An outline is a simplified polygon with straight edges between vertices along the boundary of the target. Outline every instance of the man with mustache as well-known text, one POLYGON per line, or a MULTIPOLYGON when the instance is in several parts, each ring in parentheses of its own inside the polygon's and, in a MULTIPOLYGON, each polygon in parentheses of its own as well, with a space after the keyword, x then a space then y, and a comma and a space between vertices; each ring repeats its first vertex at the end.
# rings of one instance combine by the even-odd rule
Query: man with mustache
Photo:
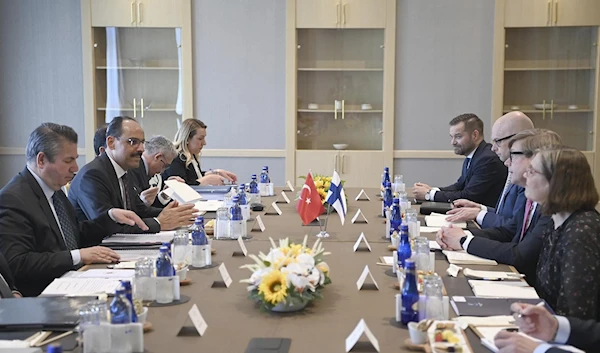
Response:
POLYGON ((507 177, 507 169, 499 158, 491 149, 491 145, 484 140, 483 123, 475 114, 469 113, 457 116, 450 121, 450 138, 455 154, 462 155, 466 157, 463 163, 462 172, 457 182, 449 186, 438 188, 422 183, 414 183, 413 194, 417 200, 423 200, 441 202, 449 202, 459 199, 467 199, 491 207, 495 206, 502 191, 507 177))
POLYGON ((0 191, 0 249, 7 261, 12 277, 6 271, 2 273, 10 286, 15 285, 24 296, 37 296, 53 280, 68 271, 77 269, 80 265, 96 263, 111 263, 119 260, 119 255, 111 249, 95 245, 118 229, 116 222, 132 225, 136 224, 143 229, 148 228, 134 212, 110 207, 90 221, 77 222, 74 209, 60 188, 71 180, 78 169, 77 161, 77 135, 73 129, 67 126, 44 122, 29 135, 26 150, 27 166, 0 191))
MULTIPOLYGON (((133 178, 128 171, 139 167, 145 143, 144 131, 136 120, 128 117, 115 117, 107 127, 105 153, 83 167, 73 180, 69 192, 69 199, 75 208, 77 217, 80 221, 94 218, 108 209, 115 207, 120 207, 134 211, 141 217, 149 228, 149 232, 155 233, 162 230, 170 230, 193 223, 194 213, 193 205, 179 205, 174 201, 163 209, 145 205, 135 192, 133 178)), ((142 233, 141 229, 135 226, 122 226, 118 233, 142 233)))

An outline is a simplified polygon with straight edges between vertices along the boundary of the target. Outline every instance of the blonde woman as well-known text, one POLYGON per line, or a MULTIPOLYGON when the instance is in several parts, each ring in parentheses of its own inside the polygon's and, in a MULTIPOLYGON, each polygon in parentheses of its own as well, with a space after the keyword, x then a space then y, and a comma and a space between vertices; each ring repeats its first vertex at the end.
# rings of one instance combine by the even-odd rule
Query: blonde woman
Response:
POLYGON ((197 119, 185 119, 174 138, 174 145, 178 155, 172 162, 170 166, 163 173, 163 178, 168 178, 172 176, 180 176, 188 185, 223 185, 225 180, 235 183, 238 177, 233 173, 220 169, 211 170, 206 172, 202 171, 200 166, 199 159, 202 149, 206 144, 207 126, 201 121, 197 119))

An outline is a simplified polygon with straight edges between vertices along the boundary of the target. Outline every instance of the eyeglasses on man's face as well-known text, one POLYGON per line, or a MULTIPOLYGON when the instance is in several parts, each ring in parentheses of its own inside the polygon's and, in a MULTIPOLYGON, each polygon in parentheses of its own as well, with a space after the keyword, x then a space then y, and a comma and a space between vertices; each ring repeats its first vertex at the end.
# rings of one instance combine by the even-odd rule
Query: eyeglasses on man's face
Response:
MULTIPOLYGON (((141 145, 143 146, 144 145, 146 141, 142 139, 134 138, 128 138, 123 140, 129 144, 129 145, 133 147, 137 147, 141 145)), ((120 140, 121 140, 121 138, 117 138, 120 140)))
POLYGON ((494 139, 492 141, 494 145, 499 146, 501 142, 509 139, 515 136, 517 134, 511 134, 513 135, 509 135, 502 138, 494 139))

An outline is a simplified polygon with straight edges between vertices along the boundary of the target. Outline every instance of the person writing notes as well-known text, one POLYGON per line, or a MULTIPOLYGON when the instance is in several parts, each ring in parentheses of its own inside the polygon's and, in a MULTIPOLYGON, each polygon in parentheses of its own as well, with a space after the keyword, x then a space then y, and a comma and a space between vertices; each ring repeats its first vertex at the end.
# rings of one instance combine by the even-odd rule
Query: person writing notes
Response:
POLYGON ((112 234, 120 228, 116 222, 131 226, 135 224, 142 229, 148 229, 143 221, 133 212, 115 208, 109 208, 90 221, 77 222, 74 209, 60 188, 70 181, 77 170, 77 135, 73 129, 67 126, 44 122, 29 135, 26 150, 27 166, 0 191, 0 249, 7 261, 14 278, 14 284, 24 296, 37 296, 53 280, 68 271, 76 269, 83 264, 102 263, 111 263, 119 260, 119 255, 111 249, 94 245, 100 243, 103 238, 112 234))
POLYGON ((212 170, 205 172, 201 170, 199 159, 202 149, 206 145, 207 127, 203 122, 197 119, 185 119, 175 136, 174 144, 178 155, 173 161, 170 166, 162 175, 164 179, 174 176, 180 176, 188 185, 223 185, 225 180, 233 183, 237 182, 237 176, 233 173, 225 170, 219 169, 212 170))
MULTIPOLYGON (((464 231, 459 228, 450 228, 444 227, 437 233, 437 241, 443 249, 452 250, 464 250, 471 254, 516 267, 519 272, 526 275, 526 280, 533 286, 535 282, 537 260, 542 246, 542 234, 550 220, 550 216, 543 216, 541 207, 533 202, 529 201, 518 210, 518 217, 514 218, 505 226, 480 230, 464 231)), ((549 147, 560 143, 560 139, 556 133, 547 130, 536 129, 524 131, 514 136, 509 143, 510 155, 506 163, 511 173, 511 182, 524 187, 526 182, 524 175, 536 150, 542 147, 549 147)))
POLYGON ((449 202, 459 199, 466 199, 492 207, 496 204, 504 186, 507 175, 507 170, 496 154, 491 151, 491 145, 484 140, 483 123, 475 114, 461 114, 450 121, 450 137, 455 154, 462 155, 466 157, 463 163, 462 172, 457 182, 449 186, 438 188, 434 188, 424 183, 416 183, 413 187, 413 195, 418 200, 423 200, 441 202, 449 202))
POLYGON ((553 315, 544 307, 520 303, 512 303, 511 309, 516 315, 516 321, 521 332, 543 342, 536 341, 524 335, 513 332, 501 331, 496 335, 494 343, 501 353, 565 353, 570 351, 555 346, 557 344, 567 344, 589 352, 596 352, 600 346, 600 324, 595 320, 583 320, 572 317, 553 315))
MULTIPOLYGON (((79 221, 95 218, 110 208, 122 207, 133 211, 141 217, 149 228, 149 232, 155 233, 161 230, 170 230, 193 223, 194 213, 193 205, 178 205, 172 201, 165 209, 146 206, 136 194, 133 184, 133 178, 129 171, 140 167, 140 160, 144 150, 145 139, 143 130, 136 120, 128 117, 115 117, 107 127, 106 152, 83 167, 73 180, 68 197, 75 209, 79 221)), ((131 226, 123 226, 117 232, 122 233, 141 233, 141 229, 131 226)))
MULTIPOLYGON (((480 227, 484 229, 502 226, 508 223, 512 218, 516 217, 519 210, 526 202, 523 187, 511 182, 509 173, 502 192, 495 208, 487 207, 484 205, 465 199, 458 199, 453 202, 454 208, 448 212, 449 216, 445 219, 449 222, 455 222, 476 221, 480 227)), ((496 153, 501 161, 506 164, 506 160, 510 157, 509 140, 518 133, 525 130, 534 129, 531 119, 521 112, 513 111, 506 114, 495 121, 492 127, 492 146, 491 150, 496 153)))

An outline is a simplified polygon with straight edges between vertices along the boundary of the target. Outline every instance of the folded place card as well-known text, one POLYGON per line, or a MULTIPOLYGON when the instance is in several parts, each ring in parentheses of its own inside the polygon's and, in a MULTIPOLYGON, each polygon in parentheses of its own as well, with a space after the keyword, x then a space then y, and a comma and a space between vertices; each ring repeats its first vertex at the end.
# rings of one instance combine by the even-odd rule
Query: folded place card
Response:
POLYGON ((350 351, 356 344, 360 338, 364 333, 369 341, 376 350, 378 352, 380 352, 380 349, 378 341, 366 324, 362 317, 358 324, 349 336, 346 338, 345 343, 346 352, 350 352, 350 351))
POLYGON ((255 219, 255 221, 251 230, 252 232, 261 231, 259 232, 264 232, 266 228, 262 220, 260 215, 257 215, 255 219), (256 225, 258 225, 258 228, 256 228, 256 225))
POLYGON ((280 195, 283 200, 279 200, 279 197, 276 201, 276 203, 287 203, 289 204, 291 202, 286 193, 284 192, 286 191, 282 191, 280 195))
POLYGON ((282 215, 282 213, 281 209, 277 206, 276 202, 272 202, 271 206, 269 207, 265 213, 265 215, 282 215))
POLYGON ((237 240, 240 247, 241 251, 234 251, 232 255, 233 256, 247 256, 248 252, 247 248, 246 248, 244 240, 242 236, 239 236, 237 240))
POLYGON ((361 190, 357 196, 356 196, 355 200, 358 201, 370 201, 370 199, 364 190, 365 189, 361 189, 361 190))
POLYGON ((289 189, 289 191, 294 192, 295 190, 291 182, 288 179, 287 183, 286 183, 289 189))
POLYGON ((373 284, 374 288, 371 288, 378 290, 378 285, 377 283, 370 272, 368 265, 366 265, 357 282, 357 290, 361 290, 364 284, 367 277, 368 276, 369 276, 373 284))
POLYGON ((352 217, 351 223, 369 223, 360 209, 358 209, 356 213, 353 218, 352 217))
POLYGON ((178 335, 192 335, 196 334, 202 336, 203 336, 207 328, 207 324, 200 312, 196 304, 194 304, 188 313, 188 318, 193 322, 193 327, 188 327, 184 326, 178 335))
POLYGON ((215 281, 213 283, 211 287, 227 287, 227 288, 231 285, 232 281, 232 280, 226 268, 224 263, 220 263, 222 264, 218 267, 219 272, 221 276, 221 280, 215 281))
POLYGON ((354 252, 356 252, 362 242, 364 242, 368 250, 368 251, 372 251, 371 247, 366 238, 363 232, 361 232, 361 233, 353 247, 354 252))

